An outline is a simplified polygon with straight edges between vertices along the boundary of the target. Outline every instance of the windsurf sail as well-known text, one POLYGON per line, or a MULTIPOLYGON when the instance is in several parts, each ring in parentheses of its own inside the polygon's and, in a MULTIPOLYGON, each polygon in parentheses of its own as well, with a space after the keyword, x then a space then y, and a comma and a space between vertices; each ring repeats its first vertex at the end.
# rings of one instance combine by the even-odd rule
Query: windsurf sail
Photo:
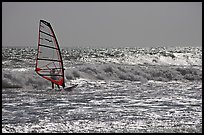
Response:
POLYGON ((40 20, 39 27, 38 46, 37 56, 36 61, 36 66, 35 70, 37 73, 38 74, 44 78, 54 83, 62 86, 65 87, 64 76, 63 60, 62 59, 61 53, 58 42, 51 25, 50 23, 44 20, 40 20))

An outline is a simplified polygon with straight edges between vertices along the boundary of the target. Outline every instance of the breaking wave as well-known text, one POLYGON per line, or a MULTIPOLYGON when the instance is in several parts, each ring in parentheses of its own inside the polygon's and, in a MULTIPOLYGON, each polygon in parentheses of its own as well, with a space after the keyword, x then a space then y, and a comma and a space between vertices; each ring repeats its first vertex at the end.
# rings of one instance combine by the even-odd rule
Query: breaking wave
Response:
MULTIPOLYGON (((161 81, 202 81, 202 70, 200 66, 200 68, 190 67, 170 66, 142 65, 130 65, 108 64, 84 64, 82 65, 76 65, 73 67, 67 67, 65 71, 65 81, 68 82, 71 80, 80 79, 80 78, 84 79, 95 80, 102 80, 106 81, 111 80, 120 80, 139 81, 144 83, 150 80, 161 81)), ((52 84, 41 77, 40 77, 35 73, 34 69, 28 69, 20 68, 18 69, 3 69, 2 76, 2 88, 28 88, 41 89, 46 88, 52 84)))

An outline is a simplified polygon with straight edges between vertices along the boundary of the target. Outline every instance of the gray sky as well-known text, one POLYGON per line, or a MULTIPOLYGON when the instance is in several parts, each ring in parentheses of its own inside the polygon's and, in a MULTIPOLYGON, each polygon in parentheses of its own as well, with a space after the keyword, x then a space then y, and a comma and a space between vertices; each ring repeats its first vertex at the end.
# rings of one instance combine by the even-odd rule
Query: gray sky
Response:
POLYGON ((138 47, 171 46, 202 46, 202 3, 200 2, 142 2, 75 2, 2 2, 2 46, 28 46, 37 47, 39 20, 43 19, 50 22, 58 39, 58 41, 61 47, 138 47))

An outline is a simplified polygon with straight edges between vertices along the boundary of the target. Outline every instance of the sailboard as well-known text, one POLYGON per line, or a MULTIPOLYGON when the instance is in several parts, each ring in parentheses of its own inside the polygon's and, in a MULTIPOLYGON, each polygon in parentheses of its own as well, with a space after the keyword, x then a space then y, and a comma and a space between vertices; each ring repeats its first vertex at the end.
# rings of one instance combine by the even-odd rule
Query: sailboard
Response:
POLYGON ((65 86, 65 81, 64 72, 63 61, 61 53, 57 39, 53 29, 50 23, 44 20, 40 20, 39 26, 38 41, 38 46, 36 62, 36 67, 35 69, 36 73, 45 79, 61 86, 64 88, 65 86), (54 69, 54 74, 53 72, 54 69))
POLYGON ((79 85, 77 84, 74 85, 69 87, 65 87, 63 90, 67 91, 71 91, 72 89, 77 87, 79 85))

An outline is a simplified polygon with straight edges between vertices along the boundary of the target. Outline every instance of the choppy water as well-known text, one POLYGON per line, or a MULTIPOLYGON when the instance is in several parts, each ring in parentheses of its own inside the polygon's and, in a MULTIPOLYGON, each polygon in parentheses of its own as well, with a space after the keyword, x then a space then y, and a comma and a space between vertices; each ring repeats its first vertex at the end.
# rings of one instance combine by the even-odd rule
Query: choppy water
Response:
MULTIPOLYGON (((93 48, 67 48, 62 49, 62 56, 64 60, 65 67, 69 67, 70 65, 81 64, 90 63, 88 64, 97 63, 112 63, 117 64, 134 65, 138 64, 169 65, 185 65, 198 66, 202 66, 202 48, 200 47, 154 47, 156 48, 150 47, 152 48, 97 48, 99 49, 93 48)), ((26 67, 35 67, 35 60, 37 53, 37 49, 29 47, 24 48, 20 47, 18 48, 6 47, 2 49, 2 67, 7 67, 11 68, 13 67, 17 68, 26 67)))
POLYGON ((165 132, 174 132, 202 133, 202 49, 191 48, 162 50, 153 48, 149 50, 141 49, 96 49, 75 49, 75 51, 63 50, 63 56, 66 64, 66 76, 67 84, 71 83, 75 83, 79 84, 77 88, 70 92, 49 90, 51 84, 38 76, 34 71, 35 49, 29 48, 4 48, 2 55, 2 63, 3 67, 2 72, 2 132, 85 132, 131 132, 135 133, 142 132, 154 132, 158 133, 165 132), (148 60, 150 54, 158 61, 148 60), (164 63, 164 60, 172 59, 169 63, 164 63))

